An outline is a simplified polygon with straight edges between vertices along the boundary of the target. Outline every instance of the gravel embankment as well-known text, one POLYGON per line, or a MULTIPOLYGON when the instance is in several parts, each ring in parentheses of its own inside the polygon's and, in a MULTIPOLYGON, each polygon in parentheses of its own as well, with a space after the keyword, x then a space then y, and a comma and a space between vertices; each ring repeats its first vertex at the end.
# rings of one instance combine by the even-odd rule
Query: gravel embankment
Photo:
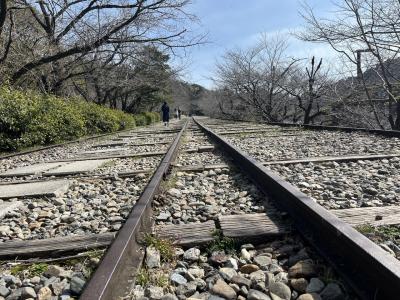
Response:
POLYGON ((174 223, 175 224, 193 222, 204 222, 210 220, 215 220, 219 215, 234 214, 255 213, 264 211, 263 203, 266 197, 259 192, 256 187, 249 182, 243 175, 233 172, 228 169, 217 169, 209 171, 205 171, 201 173, 181 172, 177 172, 172 180, 173 186, 167 190, 166 195, 159 195, 155 202, 156 216, 157 223, 164 224, 174 223))
POLYGON ((319 203, 329 209, 392 205, 399 205, 400 199, 400 158, 391 158, 393 159, 373 160, 365 160, 354 162, 331 162, 314 164, 312 163, 307 164, 275 165, 268 166, 286 180, 298 187, 300 190, 312 197, 319 203))
POLYGON ((198 248, 190 248, 185 251, 180 248, 175 248, 175 258, 168 264, 160 262, 160 254, 155 248, 149 247, 146 252, 146 264, 147 270, 145 284, 135 286, 127 299, 209 299, 213 300, 224 299, 245 299, 288 300, 292 299, 305 300, 338 299, 356 299, 349 296, 340 282, 335 280, 334 276, 299 239, 288 237, 283 240, 278 240, 255 247, 251 244, 236 245, 230 248, 218 249, 217 244, 210 245, 206 251, 202 251, 198 248))
POLYGON ((369 135, 361 133, 353 133, 310 131, 306 135, 278 137, 266 137, 261 135, 257 138, 246 139, 246 135, 240 137, 235 135, 227 136, 228 140, 248 153, 256 159, 262 161, 293 159, 312 157, 377 154, 389 154, 400 153, 400 138, 387 138, 375 135, 369 135))
POLYGON ((0 242, 11 240, 43 239, 47 238, 77 234, 100 233, 118 230, 133 207, 149 177, 145 175, 139 175, 132 178, 96 179, 75 179, 71 181, 71 185, 68 191, 60 197, 38 198, 22 199, 23 206, 13 212, 7 213, 0 223, 0 242))

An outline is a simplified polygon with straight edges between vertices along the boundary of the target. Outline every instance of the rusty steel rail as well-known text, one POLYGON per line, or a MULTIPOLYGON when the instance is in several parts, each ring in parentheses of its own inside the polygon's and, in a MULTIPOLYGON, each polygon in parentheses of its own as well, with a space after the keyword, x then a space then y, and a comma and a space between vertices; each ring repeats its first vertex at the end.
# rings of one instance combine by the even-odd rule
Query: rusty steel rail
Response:
POLYGON ((98 267, 85 288, 80 298, 82 300, 106 300, 117 299, 125 295, 128 291, 131 281, 142 262, 143 256, 142 246, 139 244, 140 234, 144 232, 149 232, 152 224, 151 217, 151 203, 168 171, 171 163, 174 159, 177 153, 180 140, 188 125, 189 119, 187 119, 182 128, 175 138, 151 179, 145 188, 142 193, 123 226, 119 231, 117 236, 106 253, 98 267))
POLYGON ((349 225, 342 221, 327 210, 315 202, 309 197, 265 167, 259 162, 228 142, 228 140, 222 137, 195 119, 196 123, 233 158, 235 165, 239 166, 266 194, 272 195, 277 207, 288 212, 296 227, 300 232, 350 285, 361 299, 370 300, 393 299, 397 297, 400 287, 400 262, 377 245, 349 225))

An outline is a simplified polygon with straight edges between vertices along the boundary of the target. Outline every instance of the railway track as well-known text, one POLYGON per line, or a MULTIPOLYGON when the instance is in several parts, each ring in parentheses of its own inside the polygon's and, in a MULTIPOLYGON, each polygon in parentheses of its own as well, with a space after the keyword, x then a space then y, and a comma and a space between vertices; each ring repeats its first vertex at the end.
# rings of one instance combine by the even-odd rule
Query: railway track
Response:
MULTIPOLYGON (((340 185, 333 191, 324 185, 297 180, 298 166, 306 165, 311 173, 328 164, 352 164, 362 161, 395 163, 400 156, 398 140, 360 133, 315 132, 296 128, 251 124, 199 118, 190 122, 182 122, 168 129, 144 129, 118 135, 101 142, 97 141, 58 151, 39 152, 31 157, 11 157, 0 168, 0 194, 5 200, 0 205, 0 257, 4 260, 0 280, 0 299, 68 299, 75 296, 84 299, 293 299, 396 299, 400 280, 400 264, 394 257, 351 227, 366 223, 386 225, 396 224, 392 217, 397 197, 376 208, 372 198, 344 198, 350 201, 336 206, 329 205, 332 194, 334 203, 344 199, 339 194, 340 185), (299 188, 293 186, 279 178, 266 167, 273 169, 299 188), (313 141, 315 147, 300 148, 308 140, 313 141), (358 140, 355 147, 350 146, 349 138, 358 140), (334 147, 338 137, 345 146, 334 147), (364 209, 361 215, 349 210, 364 209), (334 193, 322 195, 324 190, 334 193), (32 167, 33 160, 40 163, 32 167), (258 160, 249 157, 244 150, 258 160)), ((347 180, 336 180, 337 185, 347 180)))
MULTIPOLYGON (((338 267, 340 274, 326 280, 325 276, 331 272, 328 266, 343 263, 334 259, 327 250, 316 243, 299 236, 308 236, 305 230, 293 230, 293 220, 278 212, 276 203, 281 197, 272 193, 264 184, 259 182, 259 188, 253 185, 235 166, 237 161, 227 158, 225 152, 226 148, 222 147, 222 151, 191 154, 179 153, 168 180, 162 184, 153 201, 153 224, 147 224, 146 231, 152 231, 154 235, 150 238, 137 233, 136 240, 142 243, 142 254, 145 258, 145 263, 138 272, 129 275, 137 277, 130 287, 130 292, 126 292, 127 283, 120 281, 107 287, 107 278, 103 272, 102 277, 93 277, 92 282, 101 284, 96 286, 89 284, 82 299, 112 298, 117 296, 112 292, 125 290, 124 299, 140 299, 144 297, 151 299, 209 299, 229 298, 268 299, 320 299, 318 295, 325 299, 351 299, 355 296, 342 283, 343 277, 354 288, 360 298, 369 299, 385 299, 397 288, 387 282, 380 286, 381 282, 375 282, 373 287, 367 285, 361 286, 356 284, 371 278, 365 276, 362 280, 348 278, 353 275, 338 267), (322 275, 313 269, 314 274, 296 274, 296 270, 310 267, 309 262, 315 267, 322 269, 322 275), (170 260, 167 249, 172 245, 178 248, 175 259, 170 260), (94 295, 99 287, 103 287, 101 294, 94 295), (287 253, 280 253, 285 249, 292 249, 287 253), (328 284, 332 280, 341 284, 328 284), (381 288, 387 289, 382 293, 381 288), (157 253, 157 246, 161 252, 157 253)), ((193 147, 192 142, 203 146, 211 142, 194 124, 184 139, 183 149, 193 147)), ((363 244, 378 251, 385 263, 394 261, 375 248, 373 244, 363 244)), ((371 256, 365 263, 382 259, 371 256)), ((312 221, 324 226, 321 220, 312 221)), ((328 235, 332 238, 332 232, 322 232, 328 235)), ((240 133, 236 124, 235 133, 240 133)), ((324 216, 331 222, 329 214, 324 216)), ((349 269, 353 268, 355 264, 349 264, 349 269)), ((294 223, 296 228, 303 224, 294 223)), ((247 123, 245 132, 250 130, 247 123)), ((382 271, 390 274, 393 270, 382 271)), ((355 236, 363 241, 363 236, 355 236)), ((339 235, 335 230, 333 237, 339 235)), ((241 166, 247 165, 240 161, 241 166)), ((149 219, 149 212, 145 219, 149 219)), ((220 140, 216 145, 220 146, 220 140)))
POLYGON ((165 128, 161 125, 145 127, 75 143, 69 143, 63 146, 41 149, 4 158, 0 162, 0 258, 1 262, 0 283, 0 299, 66 299, 79 296, 85 283, 97 265, 100 258, 126 220, 148 182, 184 125, 183 120, 165 128))

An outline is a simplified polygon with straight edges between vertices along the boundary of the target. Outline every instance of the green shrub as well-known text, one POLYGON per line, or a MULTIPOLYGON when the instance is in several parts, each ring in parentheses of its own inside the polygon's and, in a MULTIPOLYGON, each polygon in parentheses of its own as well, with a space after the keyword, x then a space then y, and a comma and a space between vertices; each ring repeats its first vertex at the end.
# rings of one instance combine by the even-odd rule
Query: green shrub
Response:
POLYGON ((85 102, 80 100, 76 100, 72 103, 79 107, 85 121, 85 125, 88 130, 87 134, 94 134, 106 132, 112 132, 123 129, 135 126, 135 122, 132 116, 121 111, 107 108, 96 104, 91 102, 85 102))
POLYGON ((147 125, 146 119, 144 115, 142 114, 137 114, 139 115, 134 115, 135 121, 137 126, 143 126, 147 125))
POLYGON ((10 151, 33 146, 49 144, 77 138, 89 134, 106 133, 133 127, 136 125, 134 117, 121 111, 104 107, 91 102, 83 101, 79 99, 72 99, 40 94, 30 90, 25 91, 12 89, 7 86, 0 86, 0 151, 10 151))
POLYGON ((161 117, 160 113, 156 112, 150 112, 154 115, 154 119, 155 121, 153 122, 160 122, 161 121, 161 117))
POLYGON ((39 112, 39 102, 36 96, 28 97, 23 91, 12 91, 6 87, 0 87, 0 149, 12 150, 18 148, 25 143, 29 144, 28 140, 24 142, 21 140, 31 121, 39 112))
POLYGON ((156 120, 154 114, 151 112, 144 112, 143 114, 146 120, 146 124, 148 125, 154 123, 155 123, 156 120))
POLYGON ((147 125, 156 122, 160 120, 160 115, 155 112, 146 112, 134 116, 126 113, 120 110, 112 109, 90 102, 75 98, 62 98, 50 95, 45 95, 29 90, 24 91, 12 89, 7 86, 0 86, 0 151, 10 151, 37 145, 44 145, 74 139, 89 134, 107 133, 134 127, 147 125))
POLYGON ((59 98, 52 96, 46 96, 38 101, 39 105, 39 108, 34 117, 30 121, 24 133, 22 133, 21 139, 23 142, 23 146, 42 145, 60 142, 64 140, 69 140, 83 136, 88 132, 82 112, 78 108, 59 98))

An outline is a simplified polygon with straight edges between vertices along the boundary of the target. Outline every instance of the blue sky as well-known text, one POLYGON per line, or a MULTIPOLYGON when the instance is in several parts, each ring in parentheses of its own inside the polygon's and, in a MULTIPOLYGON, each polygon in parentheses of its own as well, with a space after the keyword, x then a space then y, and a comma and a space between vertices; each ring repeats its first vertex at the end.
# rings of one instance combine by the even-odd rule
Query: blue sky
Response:
MULTIPOLYGON (((297 0, 193 0, 187 10, 199 17, 201 29, 208 33, 207 39, 208 43, 194 47, 189 51, 188 64, 183 73, 183 78, 187 81, 200 84, 208 88, 212 88, 212 82, 209 78, 213 76, 216 61, 221 58, 226 50, 237 48, 245 48, 255 44, 261 33, 273 34, 289 32, 301 28, 304 22, 299 13, 301 9, 301 2, 297 0)), ((288 55, 299 57, 315 56, 329 58, 335 54, 325 45, 301 42, 292 37, 289 41, 288 55)), ((307 2, 319 16, 326 15, 334 10, 334 6, 330 0, 308 0, 307 2)))

